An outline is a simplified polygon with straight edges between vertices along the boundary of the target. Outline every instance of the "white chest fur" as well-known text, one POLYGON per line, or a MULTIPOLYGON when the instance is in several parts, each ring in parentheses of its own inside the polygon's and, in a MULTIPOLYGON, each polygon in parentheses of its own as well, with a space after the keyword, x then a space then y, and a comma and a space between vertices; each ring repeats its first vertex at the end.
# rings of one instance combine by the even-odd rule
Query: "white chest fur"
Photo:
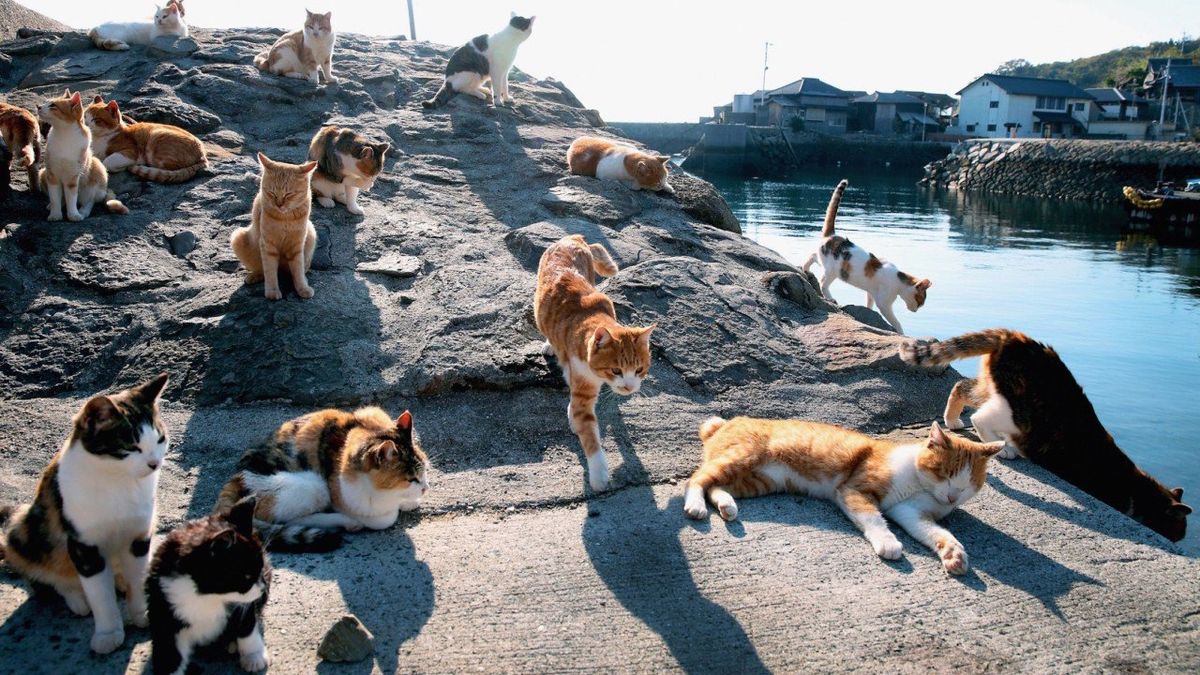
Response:
POLYGON ((170 602, 177 617, 187 625, 176 638, 181 642, 191 645, 206 644, 217 638, 225 628, 228 618, 228 605, 233 604, 246 604, 256 601, 262 594, 262 584, 258 583, 248 593, 200 594, 191 577, 181 576, 161 580, 163 591, 170 602))
POLYGON ((76 446, 65 452, 59 466, 58 485, 63 501, 63 513, 84 541, 112 552, 126 547, 133 539, 146 536, 152 529, 155 518, 155 495, 158 476, 157 471, 138 477, 128 473, 129 463, 93 456, 81 447, 76 446))
POLYGON ((90 152, 90 135, 82 126, 66 125, 54 125, 48 135, 46 163, 49 170, 61 180, 82 174, 87 166, 87 156, 90 152))
POLYGON ((364 476, 350 477, 343 475, 338 477, 340 490, 342 508, 348 511, 347 515, 357 518, 369 527, 376 529, 389 526, 394 523, 401 509, 410 510, 420 498, 420 487, 411 484, 407 489, 377 489, 370 479, 364 476))

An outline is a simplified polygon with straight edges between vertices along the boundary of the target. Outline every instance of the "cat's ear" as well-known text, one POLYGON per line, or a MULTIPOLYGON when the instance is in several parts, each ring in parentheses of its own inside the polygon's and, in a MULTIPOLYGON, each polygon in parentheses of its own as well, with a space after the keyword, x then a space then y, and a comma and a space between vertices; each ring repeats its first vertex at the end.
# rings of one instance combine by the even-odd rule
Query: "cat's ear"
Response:
POLYGON ((326 22, 330 22, 332 13, 331 11, 324 14, 323 17, 326 21, 326 22))
POLYGON ((1176 501, 1182 501, 1184 491, 1182 487, 1176 487, 1178 488, 1171 489, 1170 492, 1176 501))
POLYGON ((160 374, 153 379, 137 387, 133 391, 136 396, 146 401, 157 402, 165 388, 169 378, 169 374, 164 372, 160 374))
POLYGON ((364 146, 360 151, 359 159, 369 159, 374 156, 374 148, 370 146, 364 146))
POLYGON ((645 176, 650 173, 650 169, 645 160, 639 160, 636 165, 636 170, 637 174, 641 176, 645 176))
POLYGON ((73 109, 77 107, 82 108, 82 101, 80 93, 77 92, 71 95, 70 102, 73 109))
POLYGON ((533 23, 536 18, 536 16, 530 16, 528 19, 528 20, 530 27, 531 27, 533 23))
POLYGON ((934 421, 930 426, 929 442, 931 446, 945 449, 951 447, 951 442, 949 438, 938 422, 934 421))
POLYGON ((225 517, 228 522, 233 525, 236 531, 246 537, 251 537, 253 533, 253 520, 257 502, 255 496, 249 496, 239 501, 232 506, 229 512, 225 517))
POLYGON ((659 162, 665 165, 670 160, 670 156, 661 155, 656 156, 656 158, 659 162))
POLYGON ((605 327, 597 327, 594 332, 592 337, 593 345, 593 349, 599 349, 609 344, 612 340, 612 335, 605 327))
POLYGON ((997 441, 985 443, 980 446, 980 453, 987 457, 991 457, 1001 452, 1005 446, 1005 442, 1001 440, 1002 441, 997 441))
POLYGON ((921 290, 928 289, 932 284, 931 280, 927 279, 921 279, 916 285, 916 289, 921 290))
POLYGON ((298 167, 301 172, 305 174, 310 174, 314 172, 318 165, 317 161, 310 161, 303 164, 298 167))
POLYGON ((1184 516, 1191 514, 1193 510, 1190 506, 1180 503, 1175 503, 1177 504, 1172 504, 1171 509, 1175 511, 1184 516))
POLYGON ((391 440, 385 440, 373 449, 371 454, 374 466, 378 468, 393 464, 398 460, 399 452, 395 443, 391 440))
MULTIPOLYGON (((106 108, 115 115, 119 116, 120 112, 119 110, 119 106, 116 100, 110 100, 106 108)), ((96 102, 102 102, 101 100, 96 102)))
POLYGON ((238 540, 236 531, 232 529, 225 529, 213 538, 211 546, 209 550, 210 555, 229 550, 236 545, 238 540))
POLYGON ((263 153, 258 151, 257 158, 259 163, 264 169, 268 168, 272 165, 273 161, 263 153))
POLYGON ((380 143, 375 148, 376 153, 380 160, 382 162, 386 153, 390 150, 390 144, 386 143, 380 143))
POLYGON ((98 430, 109 428, 122 419, 122 415, 110 398, 103 395, 99 395, 92 398, 86 403, 82 412, 82 419, 84 426, 90 434, 98 430))
POLYGON ((102 96, 97 94, 98 95, 95 95, 93 99, 93 103, 103 103, 103 101, 102 96))
POLYGON ((395 423, 397 428, 402 431, 411 432, 413 423, 413 418, 410 411, 406 410, 397 418, 395 423))
POLYGON ((72 94, 71 89, 70 91, 69 87, 64 90, 63 98, 71 98, 72 94))
POLYGON ((651 333, 657 328, 657 324, 652 324, 642 329, 641 330, 638 335, 638 341, 642 346, 649 347, 651 333))

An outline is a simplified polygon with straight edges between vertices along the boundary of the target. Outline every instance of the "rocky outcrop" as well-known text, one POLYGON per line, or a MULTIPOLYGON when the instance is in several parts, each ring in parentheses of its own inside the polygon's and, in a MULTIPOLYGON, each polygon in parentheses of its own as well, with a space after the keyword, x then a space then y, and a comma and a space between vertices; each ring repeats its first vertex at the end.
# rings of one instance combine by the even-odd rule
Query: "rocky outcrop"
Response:
MULTIPOLYGON (((60 31, 69 30, 68 26, 25 7, 11 0, 0 0, 0 41, 8 40, 18 36, 21 31, 60 31)), ((4 63, 1 58, 0 63, 4 63)))

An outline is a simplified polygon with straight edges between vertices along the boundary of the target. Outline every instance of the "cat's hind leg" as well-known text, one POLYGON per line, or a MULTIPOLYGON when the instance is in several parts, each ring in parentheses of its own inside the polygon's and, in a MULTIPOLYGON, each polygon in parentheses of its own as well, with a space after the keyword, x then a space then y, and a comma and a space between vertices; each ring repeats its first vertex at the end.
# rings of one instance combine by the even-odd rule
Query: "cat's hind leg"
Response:
POLYGON ((903 549, 902 544, 889 529, 876 501, 865 494, 850 487, 844 487, 837 490, 836 503, 853 523, 861 530, 879 557, 890 560, 899 559, 903 549))
POLYGON ((57 582, 52 585, 55 589, 63 598, 71 612, 78 616, 86 616, 90 614, 91 610, 84 593, 78 583, 71 583, 57 582))
POLYGON ((873 309, 874 303, 874 296, 870 292, 866 292, 866 307, 869 309, 873 309))
POLYGON ((803 265, 802 270, 803 272, 808 273, 810 268, 813 264, 817 262, 818 258, 818 252, 813 252, 803 265))
POLYGON ((837 304, 830 292, 829 289, 833 282, 837 277, 837 273, 835 269, 831 268, 826 268, 821 283, 821 291, 824 298, 830 302, 837 304))
POLYGON ((985 442, 1005 441, 1005 447, 1000 451, 999 456, 1008 459, 1016 458, 1019 453, 1018 448, 1013 444, 1011 439, 1020 434, 1013 419, 1011 408, 1006 400, 998 394, 992 394, 971 417, 972 424, 981 440, 985 442))
POLYGON ((103 161, 103 164, 107 171, 111 173, 123 171, 136 163, 136 157, 131 157, 122 153, 118 153, 107 156, 103 161))
POLYGON ((965 425, 961 418, 961 413, 966 405, 977 408, 985 401, 976 394, 977 380, 972 378, 966 378, 956 383, 948 399, 944 412, 943 418, 947 428, 954 430, 964 429, 965 425))

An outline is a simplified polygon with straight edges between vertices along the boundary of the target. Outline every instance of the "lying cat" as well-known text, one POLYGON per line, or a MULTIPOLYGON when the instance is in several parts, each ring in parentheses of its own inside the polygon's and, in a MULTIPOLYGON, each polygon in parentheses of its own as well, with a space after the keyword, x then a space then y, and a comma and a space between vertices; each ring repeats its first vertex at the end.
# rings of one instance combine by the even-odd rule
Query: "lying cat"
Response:
POLYGON ((102 159, 105 167, 110 173, 125 170, 143 179, 169 184, 186 181, 208 166, 203 146, 195 136, 176 126, 154 123, 125 123, 115 99, 106 103, 97 95, 85 113, 85 120, 91 132, 91 148, 93 153, 102 159))
POLYGON ((332 56, 336 36, 331 25, 331 12, 316 14, 306 10, 306 19, 303 29, 288 33, 280 37, 270 49, 257 55, 253 64, 261 71, 298 79, 307 79, 314 84, 319 84, 321 75, 325 78, 326 83, 334 83, 338 80, 332 76, 332 56))
POLYGON ((126 215, 129 211, 108 188, 108 174, 102 162, 91 153, 91 133, 83 121, 84 112, 80 94, 67 90, 62 98, 49 100, 39 106, 38 113, 40 120, 50 125, 46 146, 45 166, 39 173, 38 185, 49 197, 49 221, 62 221, 64 204, 67 219, 76 222, 85 219, 91 212, 95 204, 103 202, 111 212, 126 215))
POLYGON ((508 81, 509 73, 515 61, 517 49, 531 34, 534 17, 524 18, 513 13, 506 27, 491 35, 479 35, 455 51, 447 63, 444 82, 434 97, 423 102, 423 107, 432 108, 446 105, 456 92, 469 94, 485 101, 491 100, 494 104, 512 104, 508 81), (486 87, 490 81, 491 93, 486 87))
POLYGON ((855 245, 847 239, 834 234, 834 224, 839 205, 849 181, 842 180, 836 188, 827 209, 822 235, 824 239, 818 251, 813 253, 805 263, 802 269, 807 273, 812 264, 820 258, 824 271, 821 288, 825 298, 834 303, 828 289, 834 280, 839 277, 844 281, 867 292, 866 307, 871 308, 873 303, 878 304, 879 311, 899 335, 904 333, 892 310, 892 305, 898 296, 903 300, 910 311, 915 312, 925 303, 927 290, 933 283, 927 279, 917 279, 897 269, 892 263, 882 260, 855 245))
POLYGON ((925 367, 942 366, 960 358, 983 355, 978 378, 959 381, 950 394, 943 417, 950 428, 962 428, 961 412, 967 404, 977 409, 971 420, 979 437, 987 441, 1005 440, 1004 458, 1021 454, 1174 542, 1185 538, 1186 517, 1193 510, 1182 502, 1182 488, 1168 489, 1131 462, 1102 425, 1085 393, 1054 350, 1017 331, 994 329, 929 343, 909 342, 900 346, 900 357, 908 363, 925 367))
POLYGON ((149 45, 157 37, 164 36, 187 37, 190 31, 183 17, 182 0, 171 0, 166 7, 156 9, 153 19, 149 22, 114 22, 102 24, 90 30, 88 36, 98 48, 106 50, 128 50, 131 45, 149 45))
POLYGON ((569 169, 572 174, 595 177, 604 180, 616 180, 634 190, 646 189, 674 194, 674 190, 667 181, 669 157, 644 153, 630 146, 597 137, 582 137, 573 141, 568 150, 567 158, 569 169))
POLYGON ((356 215, 364 215, 356 201, 361 190, 369 190, 382 170, 386 152, 391 148, 388 143, 373 144, 350 129, 328 126, 320 130, 314 137, 310 145, 308 159, 317 162, 317 169, 312 178, 312 189, 321 207, 332 208, 336 202, 345 205, 349 212, 356 215))
POLYGON ((297 293, 302 298, 312 298, 315 292, 307 283, 306 274, 310 267, 317 242, 317 233, 309 219, 312 201, 310 179, 317 166, 316 161, 298 165, 275 162, 260 152, 257 156, 263 171, 259 191, 252 204, 251 225, 236 229, 231 236, 231 247, 247 271, 246 284, 264 282, 264 295, 269 301, 282 299, 278 278, 279 265, 283 264, 288 270, 297 293))
MULTIPOLYGON (((36 189, 38 172, 37 164, 41 158, 41 141, 38 120, 32 113, 21 107, 0 102, 0 139, 6 146, 11 156, 2 164, 5 172, 9 170, 9 162, 19 156, 25 165, 31 190, 36 189)), ((0 191, 9 186, 10 176, 6 175, 4 180, 0 185, 0 191)))
POLYGON ((903 546, 887 526, 884 515, 938 554, 946 571, 960 576, 969 569, 967 552, 953 534, 935 523, 974 496, 984 485, 988 459, 1000 451, 1003 443, 982 444, 947 434, 934 422, 926 442, 898 445, 836 426, 795 420, 769 420, 740 417, 727 421, 716 416, 703 423, 699 430, 704 449, 702 464, 688 481, 684 509, 688 517, 700 519, 707 517, 706 496, 717 507, 723 519, 734 520, 739 512, 734 498, 757 496, 780 492, 792 492, 832 500, 863 533, 881 559, 899 559, 903 546))

